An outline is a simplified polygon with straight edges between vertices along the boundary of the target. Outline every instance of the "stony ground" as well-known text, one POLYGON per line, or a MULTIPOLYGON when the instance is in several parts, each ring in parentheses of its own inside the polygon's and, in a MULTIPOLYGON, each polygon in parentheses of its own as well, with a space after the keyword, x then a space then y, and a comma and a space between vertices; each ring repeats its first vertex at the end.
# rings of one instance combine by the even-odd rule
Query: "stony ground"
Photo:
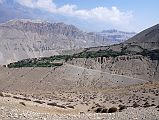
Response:
POLYGON ((83 93, 82 90, 70 93, 68 92, 59 93, 54 96, 54 99, 49 100, 42 98, 31 97, 28 95, 22 95, 6 93, 3 92, 0 97, 0 120, 159 120, 159 100, 158 93, 159 83, 147 83, 141 85, 131 86, 122 88, 114 88, 107 90, 92 92, 87 92, 83 93), (113 106, 117 107, 118 110, 114 113, 97 113, 96 110, 101 107, 109 108, 113 106), (118 105, 122 104, 128 107, 120 111, 118 105), (54 105, 48 105, 48 103, 57 103, 54 105), (72 100, 67 101, 67 98, 72 98, 72 100), (137 106, 134 106, 134 103, 137 103, 137 106), (72 106, 71 108, 67 106, 72 106))
POLYGON ((24 68, 16 69, 0 68, 0 120, 72 120, 128 120, 159 120, 159 82, 149 82, 145 80, 132 78, 127 76, 117 75, 99 71, 100 70, 93 70, 66 64, 65 66, 56 68, 24 68), (109 110, 113 107, 117 108, 112 114, 109 110))
POLYGON ((86 114, 84 113, 71 115, 69 114, 65 115, 59 114, 53 114, 41 113, 25 110, 18 109, 13 107, 4 106, 0 106, 0 119, 3 120, 158 120, 159 118, 159 111, 153 107, 145 109, 141 108, 136 108, 138 109, 132 108, 130 108, 122 112, 113 113, 97 114, 96 113, 92 114, 86 114))

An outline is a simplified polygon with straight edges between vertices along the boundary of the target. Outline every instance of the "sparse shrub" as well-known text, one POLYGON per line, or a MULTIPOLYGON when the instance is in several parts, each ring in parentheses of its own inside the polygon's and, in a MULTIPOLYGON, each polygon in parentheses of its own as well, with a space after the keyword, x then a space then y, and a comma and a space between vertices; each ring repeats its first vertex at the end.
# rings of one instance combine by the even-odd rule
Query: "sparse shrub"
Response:
POLYGON ((66 109, 66 107, 62 105, 56 105, 56 107, 58 107, 66 109))
POLYGON ((119 102, 122 102, 122 100, 119 100, 119 102))
POLYGON ((101 105, 97 103, 94 105, 97 107, 101 107, 101 105))
POLYGON ((23 100, 27 101, 31 101, 31 99, 27 98, 20 98, 23 100))
POLYGON ((68 106, 66 107, 74 109, 74 106, 68 106))
POLYGON ((150 107, 151 105, 147 102, 146 101, 143 107, 150 107))
POLYGON ((11 97, 11 95, 6 95, 8 94, 4 95, 4 97, 11 97))
POLYGON ((101 113, 102 109, 101 107, 98 108, 94 111, 97 113, 101 113))
POLYGON ((4 97, 3 93, 1 92, 0 91, 0 96, 3 97, 4 97))
POLYGON ((46 103, 43 101, 35 100, 37 101, 32 101, 40 104, 46 103))
POLYGON ((145 101, 147 101, 147 99, 142 100, 145 101))
POLYGON ((20 97, 14 96, 12 97, 16 99, 22 99, 20 97))
POLYGON ((155 107, 155 108, 159 108, 159 105, 155 107))
POLYGON ((57 106, 57 103, 47 103, 47 105, 53 106, 57 106))
POLYGON ((25 106, 27 105, 23 102, 20 102, 18 103, 24 106, 25 106))
POLYGON ((112 104, 116 104, 116 102, 115 101, 111 101, 112 104))
POLYGON ((123 105, 119 105, 118 108, 119 106, 119 111, 121 111, 127 108, 127 106, 123 105))
POLYGON ((135 108, 141 106, 135 102, 132 106, 135 108))
POLYGON ((13 98, 23 100, 27 101, 31 101, 31 99, 27 98, 23 98, 15 96, 13 96, 13 98))
POLYGON ((7 65, 3 65, 3 67, 7 67, 7 65))
POLYGON ((117 108, 115 107, 111 107, 110 109, 109 107, 108 113, 112 113, 117 112, 117 108))
POLYGON ((151 104, 151 106, 157 106, 155 104, 151 104))
POLYGON ((108 113, 108 109, 107 108, 103 108, 101 112, 102 113, 108 113))

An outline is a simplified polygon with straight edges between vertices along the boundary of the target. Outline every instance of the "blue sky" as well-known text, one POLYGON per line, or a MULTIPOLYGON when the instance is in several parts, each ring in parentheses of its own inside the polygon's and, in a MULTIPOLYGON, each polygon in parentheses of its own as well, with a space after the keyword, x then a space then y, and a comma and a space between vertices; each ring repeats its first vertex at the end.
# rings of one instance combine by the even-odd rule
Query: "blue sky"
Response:
MULTIPOLYGON (((81 8, 89 9, 100 6, 111 8, 113 6, 115 6, 122 11, 132 11, 133 16, 131 20, 131 25, 133 25, 129 27, 132 28, 129 30, 136 31, 140 31, 146 28, 159 23, 159 0, 55 0, 59 5, 63 5, 69 3, 75 4, 81 8)), ((122 28, 125 29, 127 30, 127 28, 122 28)))
MULTIPOLYGON (((32 10, 36 9, 42 11, 44 11, 48 14, 44 14, 49 16, 49 21, 50 19, 54 19, 57 21, 75 25, 80 28, 87 31, 100 31, 104 29, 118 29, 128 31, 133 31, 138 32, 143 30, 144 29, 152 26, 159 23, 159 12, 158 14, 159 8, 159 0, 13 0, 15 1, 20 5, 29 9, 32 10)), ((7 0, 0 0, 1 3, 7 0)))

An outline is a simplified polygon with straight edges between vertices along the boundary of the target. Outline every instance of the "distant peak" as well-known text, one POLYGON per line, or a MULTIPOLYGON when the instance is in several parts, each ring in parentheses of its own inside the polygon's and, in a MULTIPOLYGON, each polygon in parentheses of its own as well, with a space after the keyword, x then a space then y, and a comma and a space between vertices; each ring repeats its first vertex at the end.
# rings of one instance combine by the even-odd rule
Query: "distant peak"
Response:
POLYGON ((137 34, 134 32, 127 32, 115 29, 111 29, 109 30, 104 30, 100 33, 116 33, 129 34, 137 34))
POLYGON ((34 20, 28 19, 14 19, 7 22, 8 23, 17 23, 18 22, 27 23, 31 22, 32 23, 49 23, 47 21, 43 21, 38 19, 34 20))
POLYGON ((107 33, 117 32, 119 31, 115 29, 111 29, 109 30, 103 30, 102 33, 108 32, 107 33))

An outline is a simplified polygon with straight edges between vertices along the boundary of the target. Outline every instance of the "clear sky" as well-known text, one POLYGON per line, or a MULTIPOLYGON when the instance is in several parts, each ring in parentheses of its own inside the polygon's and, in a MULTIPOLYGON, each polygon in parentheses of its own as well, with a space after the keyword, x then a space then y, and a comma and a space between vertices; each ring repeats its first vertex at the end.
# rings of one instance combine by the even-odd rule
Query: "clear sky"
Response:
MULTIPOLYGON (((53 16, 60 18, 57 20, 71 24, 73 24, 85 30, 94 31, 100 31, 104 29, 112 29, 114 28, 122 30, 139 32, 146 28, 147 28, 159 23, 159 0, 13 0, 15 1, 19 4, 30 9, 39 9, 39 10, 47 12, 53 16)), ((5 0, 0 0, 0 2, 4 1, 5 0)))

